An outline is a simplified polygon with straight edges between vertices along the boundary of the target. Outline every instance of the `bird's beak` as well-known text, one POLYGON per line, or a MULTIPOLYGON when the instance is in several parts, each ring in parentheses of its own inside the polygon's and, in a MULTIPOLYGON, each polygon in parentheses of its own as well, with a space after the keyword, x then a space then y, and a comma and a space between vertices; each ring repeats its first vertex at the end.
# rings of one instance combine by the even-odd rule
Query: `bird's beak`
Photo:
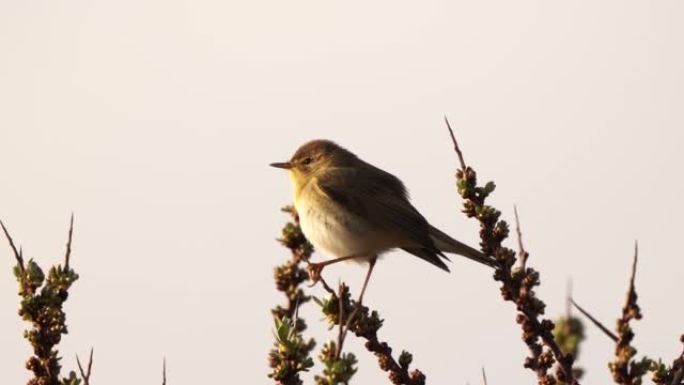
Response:
POLYGON ((292 168, 292 164, 289 162, 277 162, 275 163, 271 163, 270 166, 278 168, 287 169, 288 169, 292 168))

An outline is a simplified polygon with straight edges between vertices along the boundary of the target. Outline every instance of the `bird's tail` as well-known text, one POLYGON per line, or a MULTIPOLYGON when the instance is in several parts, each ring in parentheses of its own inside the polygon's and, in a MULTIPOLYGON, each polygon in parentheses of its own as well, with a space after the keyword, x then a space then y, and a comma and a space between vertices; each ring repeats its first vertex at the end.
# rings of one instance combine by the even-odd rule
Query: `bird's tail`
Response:
POLYGON ((430 225, 429 235, 435 245, 440 251, 457 254, 491 267, 496 267, 496 261, 486 256, 481 252, 471 247, 452 238, 448 235, 436 228, 430 225))

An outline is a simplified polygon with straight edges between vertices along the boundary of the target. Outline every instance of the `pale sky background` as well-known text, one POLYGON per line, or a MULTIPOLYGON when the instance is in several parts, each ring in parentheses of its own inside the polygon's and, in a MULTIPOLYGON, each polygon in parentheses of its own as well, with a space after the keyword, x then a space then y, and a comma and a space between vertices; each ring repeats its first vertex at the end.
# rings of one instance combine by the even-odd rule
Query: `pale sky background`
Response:
MULTIPOLYGON (((70 332, 59 346, 65 369, 75 369, 74 356, 95 348, 93 384, 160 384, 162 356, 168 359, 169 383, 269 384, 266 357, 272 343, 270 308, 283 299, 274 289, 271 269, 289 255, 275 240, 286 218, 278 209, 290 201, 289 180, 267 163, 287 159, 301 142, 314 138, 330 138, 406 181, 416 206, 436 225, 471 245, 477 245, 477 224, 462 215, 453 176, 457 163, 441 117, 448 115, 461 140, 465 155, 483 180, 495 180, 499 186, 492 201, 511 220, 513 204, 518 204, 531 265, 542 271, 540 294, 553 318, 563 312, 566 281, 572 276, 577 300, 612 327, 624 300, 634 240, 639 239, 641 252, 636 288, 646 318, 635 325, 639 351, 670 362, 682 350, 678 338, 684 331, 684 311, 681 306, 682 256, 684 101, 684 1, 650 1, 250 1, 1 1, 0 6, 0 216, 27 254, 45 266, 62 260, 70 212, 76 212, 73 265, 81 276, 73 288, 66 307, 70 332)), ((503 302, 488 270, 457 258, 449 275, 405 253, 392 253, 379 263, 366 299, 387 320, 379 335, 398 351, 408 349, 431 384, 479 384, 481 366, 487 369, 490 384, 535 384, 534 374, 521 367, 526 354, 512 304, 503 302)), ((30 374, 23 368, 30 351, 21 334, 26 325, 16 314, 19 300, 11 270, 15 260, 4 240, 0 244, 0 384, 23 384, 30 374)), ((584 383, 608 383, 613 343, 590 325, 579 364, 589 370, 584 383)), ((346 346, 361 359, 354 384, 389 383, 359 340, 351 336, 346 346)), ((365 270, 355 264, 326 269, 328 281, 346 280, 357 291, 365 270)), ((301 310, 316 338, 334 337, 319 320, 320 314, 313 304, 301 310)))

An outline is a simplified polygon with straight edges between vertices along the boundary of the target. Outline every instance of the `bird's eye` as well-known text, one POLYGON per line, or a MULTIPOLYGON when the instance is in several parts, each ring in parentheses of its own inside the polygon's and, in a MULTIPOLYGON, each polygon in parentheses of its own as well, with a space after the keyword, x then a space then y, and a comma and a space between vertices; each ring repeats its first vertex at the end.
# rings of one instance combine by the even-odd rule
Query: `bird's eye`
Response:
POLYGON ((308 165, 312 162, 312 158, 310 157, 308 157, 302 160, 302 164, 307 165, 308 165))

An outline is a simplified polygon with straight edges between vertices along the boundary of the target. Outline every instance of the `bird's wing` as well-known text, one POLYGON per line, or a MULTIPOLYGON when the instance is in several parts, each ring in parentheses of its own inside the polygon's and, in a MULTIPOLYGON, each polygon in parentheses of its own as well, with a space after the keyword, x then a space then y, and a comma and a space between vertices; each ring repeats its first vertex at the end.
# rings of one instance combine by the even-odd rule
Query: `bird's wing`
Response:
POLYGON ((437 251, 429 235, 429 225, 425 218, 409 203, 406 191, 401 181, 392 175, 379 169, 351 168, 332 168, 316 178, 316 187, 330 199, 352 213, 363 218, 377 227, 386 231, 388 235, 398 239, 408 241, 406 245, 397 244, 397 247, 422 247, 437 251))

